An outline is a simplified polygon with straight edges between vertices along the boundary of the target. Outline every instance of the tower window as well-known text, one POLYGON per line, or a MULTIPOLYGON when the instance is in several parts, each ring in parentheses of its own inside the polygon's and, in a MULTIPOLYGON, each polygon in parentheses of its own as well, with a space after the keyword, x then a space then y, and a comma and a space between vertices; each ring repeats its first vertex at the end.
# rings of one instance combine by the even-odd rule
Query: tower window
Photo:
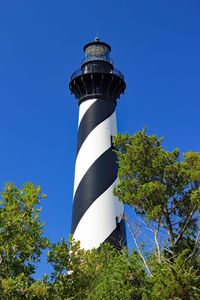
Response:
POLYGON ((111 142, 111 146, 113 149, 114 145, 114 140, 112 135, 110 136, 111 142))
POLYGON ((116 217, 116 228, 119 232, 120 230, 120 226, 119 219, 120 218, 116 217))

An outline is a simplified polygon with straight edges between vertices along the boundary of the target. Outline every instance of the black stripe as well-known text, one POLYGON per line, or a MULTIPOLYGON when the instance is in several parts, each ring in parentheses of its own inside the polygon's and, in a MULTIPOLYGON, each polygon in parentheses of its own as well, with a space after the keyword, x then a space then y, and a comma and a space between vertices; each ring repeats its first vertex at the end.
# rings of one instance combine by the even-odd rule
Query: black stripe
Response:
POLYGON ((126 235, 125 222, 124 218, 123 218, 118 225, 112 233, 108 236, 104 242, 108 242, 117 249, 120 250, 125 246, 127 246, 127 240, 126 235))
POLYGON ((117 158, 116 153, 113 152, 112 148, 110 148, 102 154, 92 165, 85 174, 78 186, 74 198, 72 218, 72 222, 71 233, 75 233, 74 232, 80 220, 84 214, 90 206, 102 193, 108 189, 117 178, 117 174, 118 166, 116 162, 117 158))
POLYGON ((84 141, 92 130, 103 121, 109 117, 111 116, 115 109, 115 103, 112 101, 110 101, 102 99, 98 99, 91 105, 84 115, 80 123, 78 131, 78 136, 77 151, 77 155, 84 141))

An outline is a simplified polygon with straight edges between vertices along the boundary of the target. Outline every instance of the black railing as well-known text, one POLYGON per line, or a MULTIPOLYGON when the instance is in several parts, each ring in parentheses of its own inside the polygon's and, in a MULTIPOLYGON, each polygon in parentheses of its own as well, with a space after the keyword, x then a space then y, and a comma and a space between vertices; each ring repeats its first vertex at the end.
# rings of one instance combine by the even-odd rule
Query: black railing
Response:
POLYGON ((89 61, 100 60, 108 62, 113 65, 113 61, 110 57, 106 56, 95 56, 97 55, 93 56, 89 55, 84 58, 83 59, 81 62, 82 65, 87 62, 89 61))
POLYGON ((92 68, 88 69, 90 68, 85 68, 82 70, 81 68, 75 71, 71 76, 71 80, 80 75, 88 73, 110 73, 118 76, 122 79, 124 80, 124 77, 122 73, 118 70, 114 68, 113 69, 108 71, 108 69, 107 71, 103 65, 102 68, 99 68, 98 66, 98 70, 96 70, 92 68))

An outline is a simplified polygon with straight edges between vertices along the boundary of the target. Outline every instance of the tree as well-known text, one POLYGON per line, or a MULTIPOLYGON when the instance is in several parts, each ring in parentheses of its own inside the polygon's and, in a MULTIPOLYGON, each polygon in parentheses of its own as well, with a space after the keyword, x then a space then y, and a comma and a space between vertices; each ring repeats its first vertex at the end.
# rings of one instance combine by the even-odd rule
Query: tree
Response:
MULTIPOLYGON (((198 213, 200 206, 200 157, 198 153, 189 152, 184 154, 181 161, 178 148, 171 152, 165 151, 161 145, 163 138, 157 139, 157 135, 148 136, 144 130, 132 136, 118 134, 114 141, 119 162, 119 170, 118 174, 120 182, 114 189, 114 194, 124 203, 132 207, 138 216, 138 222, 132 228, 127 217, 128 225, 135 242, 138 251, 151 277, 151 282, 156 290, 161 293, 161 280, 165 291, 172 290, 173 284, 167 286, 167 283, 174 282, 174 290, 175 296, 177 291, 177 285, 180 285, 181 280, 179 275, 182 274, 182 282, 185 282, 193 276, 194 280, 190 282, 188 280, 188 286, 182 291, 181 298, 175 299, 185 299, 184 292, 188 295, 186 289, 195 291, 191 296, 200 297, 199 265, 198 259, 199 253, 199 244, 200 232, 198 222, 199 218, 198 213), (141 246, 137 239, 137 234, 141 229, 141 224, 145 224, 152 234, 155 242, 155 250, 148 254, 142 253, 142 248, 145 249, 143 240, 141 246), (188 288, 191 283, 191 290, 188 288)), ((154 299, 160 299, 159 296, 154 295, 154 299)), ((162 292, 163 299, 169 299, 164 296, 162 292)))
POLYGON ((24 296, 22 295, 34 293, 38 287, 33 278, 36 264, 39 261, 42 250, 46 248, 48 244, 48 240, 42 236, 44 224, 40 223, 39 216, 40 208, 38 207, 40 199, 46 197, 40 193, 40 187, 35 187, 30 183, 23 185, 23 189, 18 189, 12 184, 6 184, 2 195, 2 199, 0 202, 0 281, 0 293, 1 299, 19 299, 24 296))
POLYGON ((188 250, 185 250, 175 258, 173 262, 163 261, 161 265, 157 262, 154 262, 154 277, 151 277, 150 281, 151 289, 146 291, 147 299, 153 299, 157 300, 162 299, 174 299, 178 300, 187 299, 200 299, 200 278, 199 273, 190 263, 188 259, 188 250))

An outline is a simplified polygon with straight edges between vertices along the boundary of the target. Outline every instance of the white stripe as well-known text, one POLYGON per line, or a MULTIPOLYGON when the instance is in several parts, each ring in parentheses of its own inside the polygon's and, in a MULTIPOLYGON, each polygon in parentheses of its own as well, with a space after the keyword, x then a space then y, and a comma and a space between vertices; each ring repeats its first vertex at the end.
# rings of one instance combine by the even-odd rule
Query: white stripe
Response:
POLYGON ((97 99, 90 99, 86 101, 85 101, 80 104, 79 113, 79 117, 78 126, 79 126, 82 119, 84 115, 89 108, 97 99))
POLYGON ((81 147, 78 154, 76 161, 75 171, 74 190, 74 195, 79 184, 84 175, 90 167, 100 155, 102 155, 105 151, 111 147, 111 135, 117 135, 116 116, 115 110, 112 115, 97 126, 93 130, 87 137, 81 147))
POLYGON ((120 222, 122 218, 124 210, 123 204, 113 195, 113 188, 118 182, 118 178, 104 193, 100 195, 88 209, 83 216, 77 226, 73 237, 74 237, 76 241, 80 240, 81 244, 81 248, 83 248, 86 250, 99 247, 101 243, 105 241, 107 237, 111 234, 116 227, 116 217, 118 217, 118 221, 120 222))

